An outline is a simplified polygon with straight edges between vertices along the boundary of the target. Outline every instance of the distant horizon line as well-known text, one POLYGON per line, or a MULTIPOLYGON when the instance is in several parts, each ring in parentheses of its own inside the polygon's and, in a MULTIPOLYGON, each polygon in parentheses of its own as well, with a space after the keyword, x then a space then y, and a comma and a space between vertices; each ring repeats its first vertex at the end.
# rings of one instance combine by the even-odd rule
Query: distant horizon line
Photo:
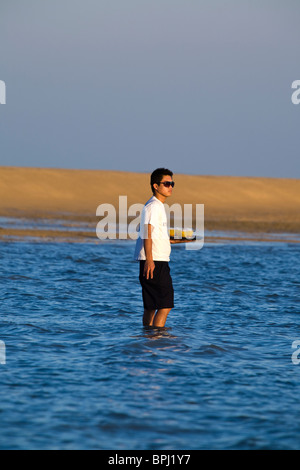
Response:
MULTIPOLYGON (((126 170, 107 169, 93 168, 74 168, 62 167, 52 166, 54 167, 46 166, 31 166, 5 165, 0 165, 0 169, 8 169, 43 170, 66 171, 98 172, 117 173, 145 174, 150 175, 155 168, 151 170, 138 171, 126 170)), ((300 178, 294 177, 290 177, 282 176, 278 177, 274 176, 265 176, 243 175, 216 174, 187 173, 173 171, 174 169, 170 168, 176 176, 177 175, 190 176, 199 177, 234 178, 267 179, 275 179, 296 180, 300 180, 300 178)), ((167 168, 167 166, 162 165, 162 167, 167 168)))

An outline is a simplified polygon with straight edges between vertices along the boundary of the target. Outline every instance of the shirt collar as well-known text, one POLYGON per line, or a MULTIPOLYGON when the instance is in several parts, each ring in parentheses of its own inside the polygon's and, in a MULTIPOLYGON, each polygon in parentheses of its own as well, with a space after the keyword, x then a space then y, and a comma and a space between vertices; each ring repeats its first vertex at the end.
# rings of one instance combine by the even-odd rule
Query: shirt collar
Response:
POLYGON ((153 201, 154 200, 158 202, 163 205, 163 203, 157 198, 155 198, 157 197, 153 195, 152 199, 153 197, 153 201))

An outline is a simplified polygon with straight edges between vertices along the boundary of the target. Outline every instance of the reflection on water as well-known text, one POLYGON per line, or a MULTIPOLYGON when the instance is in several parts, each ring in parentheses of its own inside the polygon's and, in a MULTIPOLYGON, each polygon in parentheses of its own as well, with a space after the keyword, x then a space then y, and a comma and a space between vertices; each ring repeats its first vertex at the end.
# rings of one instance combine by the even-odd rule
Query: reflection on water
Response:
POLYGON ((157 340, 163 338, 176 338, 176 336, 171 333, 172 329, 173 328, 165 327, 167 326, 163 327, 146 326, 145 328, 144 326, 144 337, 151 340, 157 340))
MULTIPOLYGON (((64 232, 78 232, 95 234, 95 239, 91 240, 93 243, 98 240, 96 233, 97 222, 93 221, 92 222, 76 220, 72 220, 70 214, 61 214, 61 218, 34 218, 10 217, 0 217, 0 229, 16 229, 39 230, 52 230, 64 232)), ((300 243, 300 234, 294 233, 255 233, 233 231, 211 230, 205 230, 206 244, 219 242, 223 243, 248 243, 266 240, 267 242, 272 241, 274 242, 281 241, 300 243)), ((136 231, 138 227, 125 224, 117 225, 117 233, 124 237, 128 233, 130 240, 135 240, 138 235, 136 231)), ((199 250, 202 246, 203 234, 195 232, 199 239, 199 250)), ((187 248, 191 249, 192 245, 187 248)), ((115 238, 115 233, 112 237, 115 238)))
POLYGON ((86 222, 74 221, 67 218, 56 219, 54 218, 35 218, 37 219, 25 218, 0 217, 0 228, 22 229, 49 230, 66 230, 73 231, 77 230, 88 231, 95 231, 95 224, 86 222))

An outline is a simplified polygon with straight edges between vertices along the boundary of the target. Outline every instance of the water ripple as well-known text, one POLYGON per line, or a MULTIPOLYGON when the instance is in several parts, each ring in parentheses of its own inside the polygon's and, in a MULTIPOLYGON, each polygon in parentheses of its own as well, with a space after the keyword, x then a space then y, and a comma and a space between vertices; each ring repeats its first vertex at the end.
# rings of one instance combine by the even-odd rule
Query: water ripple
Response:
POLYGON ((6 365, 1 365, 0 413, 1 417, 0 448, 21 449, 227 449, 298 449, 300 415, 298 403, 300 376, 300 367, 292 363, 292 341, 299 339, 298 324, 300 290, 299 248, 293 244, 261 245, 226 245, 208 246, 192 254, 180 246, 172 250, 171 269, 175 291, 175 307, 168 319, 167 328, 161 330, 141 327, 142 305, 137 263, 132 262, 133 245, 127 242, 104 245, 80 244, 0 243, 1 273, 0 295, 1 303, 1 327, 0 340, 6 344, 6 365))

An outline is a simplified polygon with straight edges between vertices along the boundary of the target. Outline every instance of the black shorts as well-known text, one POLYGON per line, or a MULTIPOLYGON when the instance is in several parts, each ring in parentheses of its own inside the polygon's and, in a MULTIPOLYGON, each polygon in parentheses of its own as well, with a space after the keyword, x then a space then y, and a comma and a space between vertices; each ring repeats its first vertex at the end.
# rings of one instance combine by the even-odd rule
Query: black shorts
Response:
POLYGON ((154 310, 166 308, 174 308, 174 292, 171 275, 170 274, 170 268, 168 262, 164 261, 154 261, 155 267, 152 280, 149 273, 149 280, 143 274, 145 261, 140 261, 140 271, 139 278, 142 288, 142 292, 144 307, 147 310, 154 310))

